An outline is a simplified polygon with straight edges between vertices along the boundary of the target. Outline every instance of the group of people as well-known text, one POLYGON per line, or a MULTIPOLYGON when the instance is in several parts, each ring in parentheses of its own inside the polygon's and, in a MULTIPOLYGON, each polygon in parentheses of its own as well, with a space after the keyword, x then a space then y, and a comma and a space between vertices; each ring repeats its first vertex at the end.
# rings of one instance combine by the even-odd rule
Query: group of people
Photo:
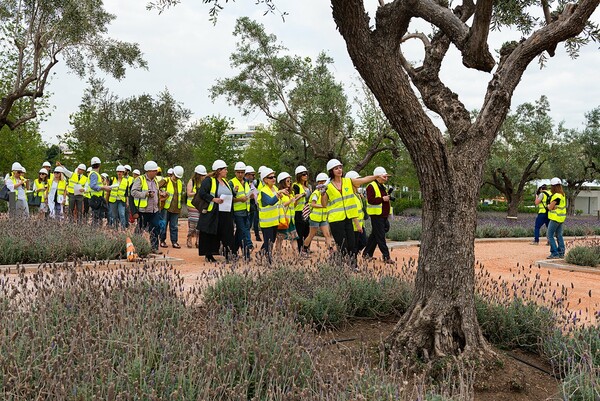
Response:
POLYGON ((215 160, 209 173, 203 165, 197 165, 186 185, 183 181, 184 170, 180 165, 169 169, 165 178, 155 161, 145 162, 143 174, 127 165, 120 165, 115 169, 116 176, 111 178, 105 173, 100 173, 101 162, 98 157, 93 157, 89 168, 80 163, 73 173, 59 163, 54 168, 46 161, 33 183, 23 177, 26 171, 17 161, 12 165, 12 173, 5 178, 8 191, 14 193, 13 214, 28 217, 30 205, 38 208, 39 212, 51 218, 62 219, 68 217, 80 222, 91 216, 92 223, 100 225, 105 217, 114 228, 126 228, 137 220, 137 229, 149 231, 153 253, 161 253, 160 249, 170 246, 166 243, 167 231, 172 247, 180 248, 178 237, 178 220, 183 201, 187 203, 188 225, 187 247, 197 247, 200 255, 208 261, 216 261, 215 255, 223 255, 227 261, 238 256, 250 260, 254 246, 251 235, 253 230, 257 241, 262 241, 260 252, 270 263, 274 251, 279 253, 284 240, 291 241, 299 255, 308 256, 314 236, 321 230, 328 250, 347 256, 354 264, 361 250, 365 259, 371 259, 377 246, 381 250, 384 262, 393 263, 384 237, 389 230, 390 198, 386 184, 389 176, 383 167, 377 167, 371 176, 362 177, 355 171, 343 172, 343 164, 335 158, 327 163, 327 173, 318 173, 312 187, 308 169, 302 165, 296 168, 293 176, 286 172, 277 172, 263 165, 257 171, 241 162, 234 163, 232 177, 228 173, 228 165, 222 160, 215 160), (371 218, 372 231, 368 239, 364 229, 364 220, 371 218), (358 191, 361 185, 366 185, 366 191, 358 191))
POLYGON ((550 255, 546 258, 551 259, 559 259, 564 257, 565 251, 565 247, 563 235, 563 224, 566 219, 567 209, 567 204, 565 195, 560 178, 554 176, 550 183, 550 192, 545 184, 538 187, 534 203, 538 208, 538 212, 535 223, 534 232, 534 239, 531 244, 534 245, 539 245, 540 231, 544 224, 547 228, 547 238, 550 249, 550 255))

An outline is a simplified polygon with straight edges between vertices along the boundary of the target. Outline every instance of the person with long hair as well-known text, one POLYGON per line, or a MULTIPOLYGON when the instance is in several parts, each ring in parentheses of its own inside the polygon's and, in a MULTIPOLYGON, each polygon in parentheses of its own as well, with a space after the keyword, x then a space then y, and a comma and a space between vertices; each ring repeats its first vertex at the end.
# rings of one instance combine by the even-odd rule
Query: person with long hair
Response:
POLYGON ((316 177, 316 188, 310 197, 310 203, 311 211, 309 217, 309 233, 303 244, 305 249, 309 249, 311 242, 320 229, 325 239, 327 249, 331 252, 333 251, 332 244, 332 240, 328 222, 327 219, 327 207, 323 206, 321 202, 321 195, 322 197, 321 189, 326 187, 326 185, 328 178, 327 174, 323 173, 319 173, 316 177))
POLYGON ((212 166, 212 172, 203 180, 199 189, 199 196, 206 202, 207 206, 205 209, 201 210, 197 227, 199 234, 199 255, 204 256, 208 262, 216 262, 214 255, 218 255, 221 244, 226 261, 231 261, 234 242, 234 230, 232 208, 233 191, 227 180, 227 164, 222 160, 216 160, 212 166), (229 206, 224 207, 224 203, 229 206), (225 203, 228 198, 229 202, 225 203))
POLYGON ((564 257, 565 249, 563 234, 563 224, 566 218, 566 212, 567 208, 566 199, 561 180, 557 176, 551 180, 551 195, 548 207, 548 215, 549 221, 547 233, 547 237, 550 245, 550 255, 546 258, 551 259, 559 259, 564 257))
POLYGON ((56 166, 54 172, 54 176, 51 184, 47 188, 47 192, 46 197, 48 204, 49 213, 50 217, 60 220, 64 219, 64 207, 67 197, 67 183, 63 176, 63 170, 61 166, 56 166))
POLYGON ((354 188, 374 181, 378 176, 369 176, 358 178, 345 178, 343 175, 343 165, 338 159, 330 159, 327 164, 327 168, 330 180, 329 184, 322 190, 322 205, 328 207, 328 220, 331 232, 337 247, 338 253, 343 256, 346 255, 350 257, 351 264, 356 266, 356 255, 355 238, 353 222, 358 216, 358 207, 354 193, 354 188))
POLYGON ((46 195, 48 184, 48 173, 47 169, 43 168, 39 170, 38 178, 34 180, 33 186, 32 190, 36 197, 41 197, 40 201, 39 212, 40 215, 46 216, 48 211, 48 206, 46 200, 46 195))
POLYGON ((304 166, 300 165, 295 170, 295 181, 292 186, 292 193, 297 199, 294 206, 295 217, 294 220, 296 229, 298 236, 297 242, 298 252, 308 254, 308 249, 304 245, 304 240, 308 237, 310 229, 308 221, 304 219, 303 214, 305 207, 309 207, 309 199, 311 194, 311 190, 308 181, 308 169, 304 166))
POLYGON ((257 200, 259 211, 259 219, 263 237, 263 243, 261 248, 261 252, 266 258, 269 264, 272 263, 272 247, 276 239, 279 221, 279 205, 280 199, 283 195, 284 191, 278 189, 275 184, 276 180, 275 173, 271 168, 263 167, 260 171, 262 185, 257 200))
POLYGON ((196 193, 207 173, 205 166, 201 165, 197 165, 194 170, 194 174, 190 179, 187 184, 186 190, 187 194, 188 224, 188 231, 186 245, 189 249, 194 246, 198 247, 198 238, 197 225, 199 216, 199 212, 192 203, 192 201, 196 193))
POLYGON ((280 222, 287 221, 287 227, 278 228, 277 233, 275 247, 276 253, 280 252, 282 243, 284 239, 292 241, 297 240, 298 236, 296 229, 294 207, 299 198, 303 197, 304 193, 293 195, 291 187, 292 186, 290 173, 282 172, 277 177, 278 189, 281 194, 279 205, 280 222))

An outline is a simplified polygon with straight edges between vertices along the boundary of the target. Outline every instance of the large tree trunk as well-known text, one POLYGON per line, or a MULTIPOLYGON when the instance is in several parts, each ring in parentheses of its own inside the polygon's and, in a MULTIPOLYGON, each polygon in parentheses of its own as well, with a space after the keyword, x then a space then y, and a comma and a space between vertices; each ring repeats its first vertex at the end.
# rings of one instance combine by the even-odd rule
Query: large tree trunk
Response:
POLYGON ((518 207, 521 200, 521 197, 516 195, 512 197, 508 203, 507 217, 518 217, 518 207))

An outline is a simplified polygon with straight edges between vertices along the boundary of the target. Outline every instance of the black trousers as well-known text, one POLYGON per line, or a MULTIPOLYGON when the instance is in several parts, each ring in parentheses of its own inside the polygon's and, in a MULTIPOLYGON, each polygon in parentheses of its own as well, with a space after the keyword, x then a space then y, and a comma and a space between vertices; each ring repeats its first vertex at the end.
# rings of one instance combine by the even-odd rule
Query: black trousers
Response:
POLYGON ((265 255, 270 263, 272 262, 272 249, 275 242, 278 226, 274 226, 272 227, 261 227, 262 232, 263 236, 263 243, 261 248, 261 252, 265 255))
POLYGON ((355 237, 353 225, 351 219, 346 218, 344 220, 336 222, 329 222, 330 230, 336 244, 338 248, 342 254, 348 255, 352 258, 356 260, 355 237))
POLYGON ((390 227, 388 218, 374 215, 370 215, 371 221, 372 231, 367 240, 367 243, 363 255, 372 257, 377 246, 379 247, 384 259, 390 259, 390 253, 386 243, 385 235, 389 231, 390 227))
POLYGON ((297 242, 298 246, 298 252, 302 251, 303 247, 304 241, 308 236, 310 231, 309 222, 304 220, 302 217, 302 211, 295 211, 295 225, 298 236, 297 242))

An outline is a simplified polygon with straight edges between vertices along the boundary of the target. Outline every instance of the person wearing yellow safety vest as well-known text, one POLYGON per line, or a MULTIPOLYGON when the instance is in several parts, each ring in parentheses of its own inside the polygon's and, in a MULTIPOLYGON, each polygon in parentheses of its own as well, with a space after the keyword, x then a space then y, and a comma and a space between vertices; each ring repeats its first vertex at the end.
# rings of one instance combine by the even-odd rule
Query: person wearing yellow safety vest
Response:
MULTIPOLYGON (((367 241, 366 231, 364 227, 365 216, 363 200, 363 195, 359 191, 357 187, 354 187, 355 200, 357 205, 358 215, 353 221, 353 226, 355 238, 355 252, 357 255, 366 247, 367 241)), ((346 173, 345 177, 353 179, 361 177, 357 171, 351 170, 346 173)), ((372 185, 372 183, 368 185, 372 185)))
POLYGON ((320 229, 325 238, 327 249, 333 251, 331 235, 327 218, 327 207, 324 207, 321 203, 321 189, 326 187, 328 176, 324 173, 319 173, 316 177, 316 183, 317 183, 315 191, 311 194, 309 202, 310 202, 311 211, 309 217, 309 224, 310 228, 308 237, 304 241, 304 245, 305 249, 308 249, 314 237, 320 229))
POLYGON ((242 248, 242 255, 245 261, 250 260, 250 256, 253 245, 251 240, 249 215, 250 209, 250 199, 251 191, 249 183, 244 179, 246 168, 246 164, 240 161, 235 164, 234 169, 235 177, 230 180, 229 184, 233 191, 233 217, 235 225, 235 232, 233 253, 237 256, 238 249, 242 248))
POLYGON ((33 189, 32 187, 33 192, 36 196, 41 198, 40 202, 39 213, 45 216, 48 211, 48 206, 46 200, 46 195, 48 184, 48 173, 47 169, 43 168, 39 170, 38 178, 34 180, 33 189))
POLYGON ((153 161, 147 161, 144 166, 145 174, 135 179, 132 187, 131 192, 137 212, 139 216, 139 228, 149 231, 151 243, 152 252, 158 254, 162 253, 159 249, 160 216, 159 199, 160 193, 159 184, 157 178, 158 165, 153 161))
POLYGON ((69 217, 77 219, 77 222, 81 222, 83 217, 83 202, 85 189, 85 185, 87 181, 87 176, 85 175, 86 167, 84 164, 80 164, 76 169, 69 179, 67 188, 69 207, 69 217))
POLYGON ((181 248, 178 242, 178 220, 181 209, 184 192, 182 179, 184 172, 183 166, 176 166, 172 169, 172 173, 167 180, 167 185, 164 187, 167 195, 162 211, 161 211, 163 220, 166 221, 165 230, 161 232, 161 247, 165 248, 168 247, 166 243, 166 235, 167 225, 169 229, 170 240, 173 247, 177 249, 181 248))
POLYGON ((547 207, 549 203, 551 195, 547 188, 546 184, 542 184, 536 191, 535 204, 538 208, 538 212, 536 218, 534 228, 534 240, 529 244, 534 245, 538 245, 539 243, 540 229, 545 225, 547 229, 549 223, 548 212, 547 207))
POLYGON ((261 248, 261 252, 267 259, 269 263, 272 263, 272 247, 275 241, 277 233, 280 218, 279 213, 279 206, 280 200, 284 194, 284 191, 278 189, 275 185, 275 172, 271 169, 267 167, 263 167, 260 173, 262 185, 258 197, 257 201, 259 212, 259 222, 263 236, 263 244, 261 248))
POLYGON ((188 230, 186 246, 191 249, 194 245, 198 248, 198 238, 197 225, 199 217, 199 211, 194 206, 192 202, 196 193, 207 173, 207 171, 204 165, 197 165, 194 170, 194 176, 188 181, 186 189, 187 195, 188 225, 188 230))
POLYGON ((299 238, 296 230, 294 206, 300 197, 304 196, 303 192, 294 196, 292 193, 292 186, 290 173, 285 172, 281 172, 277 177, 278 186, 279 190, 282 194, 279 201, 279 206, 280 222, 282 222, 282 216, 288 223, 288 227, 278 229, 276 238, 275 249, 278 254, 281 249, 281 245, 284 239, 295 241, 299 238))
POLYGON ((63 176, 63 169, 60 165, 54 168, 54 176, 52 182, 48 187, 46 196, 49 212, 49 217, 62 220, 64 216, 64 207, 67 197, 67 183, 63 176))
POLYGON ((567 210, 567 204, 565 195, 560 178, 554 177, 551 181, 551 192, 552 194, 548 206, 548 217, 550 221, 548 227, 547 236, 550 246, 550 255, 546 258, 551 259, 558 259, 564 257, 565 247, 563 236, 563 224, 566 218, 567 210))
POLYGON ((14 162, 11 167, 12 175, 7 176, 5 179, 5 184, 9 191, 9 192, 14 193, 14 201, 9 198, 9 215, 11 218, 20 219, 29 217, 29 210, 26 192, 26 180, 24 177, 24 167, 18 162, 14 162))
POLYGON ((354 187, 369 183, 375 180, 378 176, 370 176, 352 179, 343 177, 343 165, 338 159, 330 159, 327 164, 327 170, 329 175, 330 181, 326 188, 322 190, 322 205, 328 207, 328 220, 331 232, 337 246, 338 252, 342 255, 347 255, 351 258, 350 262, 356 267, 355 238, 353 224, 353 219, 358 217, 358 210, 354 194, 354 187))
POLYGON ((124 166, 120 165, 116 169, 117 177, 113 179, 108 201, 109 213, 109 225, 115 228, 119 228, 119 224, 122 229, 127 228, 126 217, 126 206, 127 196, 126 196, 129 183, 125 175, 125 170, 124 166))
POLYGON ((137 230, 141 229, 141 226, 139 224, 140 220, 139 219, 139 214, 137 208, 135 204, 135 200, 131 194, 131 190, 135 181, 141 174, 138 169, 134 169, 130 177, 130 182, 128 199, 129 217, 131 223, 137 221, 138 223, 137 230))
POLYGON ((128 185, 126 193, 126 206, 125 210, 126 222, 126 227, 129 227, 132 216, 130 205, 132 203, 132 199, 130 193, 131 187, 135 178, 132 175, 132 167, 126 163, 123 167, 125 168, 125 172, 124 177, 127 181, 128 185))
POLYGON ((390 257, 390 253, 386 243, 386 233, 390 230, 389 216, 391 208, 390 201, 390 196, 387 192, 385 185, 388 179, 388 175, 384 167, 376 167, 373 174, 379 178, 368 185, 366 189, 367 205, 366 209, 371 221, 371 226, 372 230, 367 242, 363 255, 364 259, 372 259, 376 248, 378 246, 382 254, 384 263, 389 264, 394 264, 390 257))
POLYGON ((227 164, 222 160, 215 160, 212 165, 212 171, 203 181, 198 191, 201 198, 203 199, 207 206, 201 210, 197 227, 199 234, 199 256, 205 256, 208 262, 217 262, 213 257, 219 253, 220 244, 222 244, 225 258, 228 263, 232 258, 232 252, 234 244, 232 207, 233 191, 227 180, 227 164))
POLYGON ((253 167, 248 165, 245 171, 245 179, 248 183, 251 191, 250 198, 249 225, 250 229, 254 231, 256 241, 262 241, 260 234, 259 218, 257 200, 260 189, 258 188, 260 179, 260 177, 256 178, 256 172, 253 167))
POLYGON ((109 191, 111 187, 104 183, 99 171, 100 170, 101 162, 98 157, 93 157, 90 162, 92 169, 88 178, 89 182, 90 199, 89 204, 92 211, 92 223, 95 225, 101 225, 105 212, 106 207, 105 206, 104 191, 109 191))
POLYGON ((305 220, 303 216, 303 211, 308 218, 309 211, 309 198, 311 194, 311 190, 308 181, 308 169, 304 166, 301 165, 295 168, 295 181, 292 187, 292 192, 294 196, 301 195, 297 200, 294 209, 295 218, 294 220, 298 237, 297 242, 298 252, 308 254, 309 249, 304 247, 304 240, 308 237, 310 229, 308 219, 305 220))

